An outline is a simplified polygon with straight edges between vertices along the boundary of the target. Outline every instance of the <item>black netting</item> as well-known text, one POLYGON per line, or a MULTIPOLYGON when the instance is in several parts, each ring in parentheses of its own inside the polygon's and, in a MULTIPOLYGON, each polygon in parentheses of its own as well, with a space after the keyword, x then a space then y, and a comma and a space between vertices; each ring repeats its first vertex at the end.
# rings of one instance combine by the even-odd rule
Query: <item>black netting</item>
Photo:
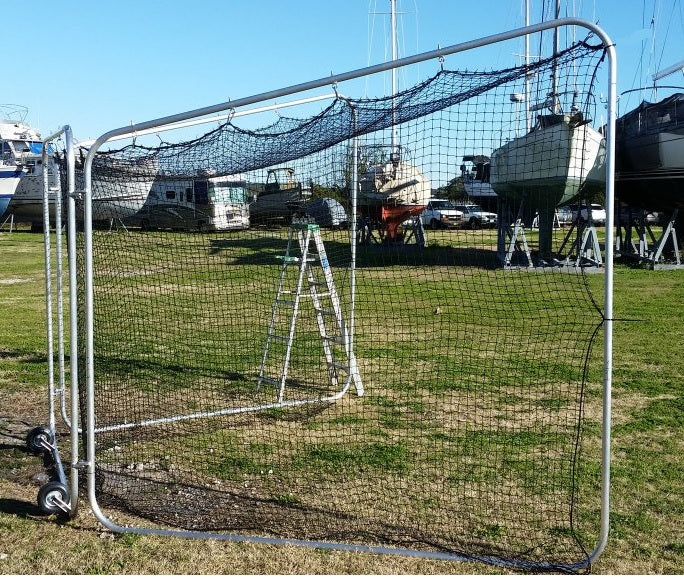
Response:
MULTIPOLYGON (((97 155, 93 168, 93 217, 99 226, 93 233, 95 394, 98 491, 101 500, 162 524, 189 529, 397 546, 562 567, 585 559, 595 536, 596 489, 581 474, 595 472, 596 463, 581 454, 587 363, 594 335, 603 322, 583 269, 563 267, 569 229, 550 218, 559 204, 579 200, 591 192, 582 184, 563 184, 559 193, 555 181, 514 184, 493 180, 495 150, 526 134, 524 110, 510 96, 521 92, 526 75, 535 80, 532 98, 552 101, 531 136, 556 123, 568 134, 580 134, 599 113, 593 94, 603 50, 582 42, 552 59, 503 71, 459 72, 444 70, 410 90, 380 99, 335 98, 320 114, 304 119, 286 118, 261 129, 244 129, 235 118, 195 141, 155 146, 136 145, 97 155), (357 235, 351 239, 354 158, 359 180, 357 235), (456 206, 425 220, 430 194, 456 206), (513 236, 517 218, 528 237, 513 236), (312 260, 301 270, 303 251, 312 260)), ((562 145, 541 140, 534 145, 559 156, 523 163, 532 172, 562 161, 562 145)))

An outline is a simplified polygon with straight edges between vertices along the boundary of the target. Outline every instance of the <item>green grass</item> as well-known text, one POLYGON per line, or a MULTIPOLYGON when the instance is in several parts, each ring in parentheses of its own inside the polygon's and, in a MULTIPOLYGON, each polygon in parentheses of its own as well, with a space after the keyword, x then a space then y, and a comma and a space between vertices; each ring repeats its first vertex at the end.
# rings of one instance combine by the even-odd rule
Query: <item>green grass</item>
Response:
MULTIPOLYGON (((361 302, 386 287, 388 278, 398 304, 413 303, 413 312, 398 306, 389 324, 378 333, 360 325, 357 356, 368 365, 369 384, 384 384, 359 400, 352 395, 348 404, 319 409, 308 417, 302 410, 273 409, 200 437, 188 434, 177 442, 194 457, 185 466, 162 461, 161 468, 205 466, 207 475, 248 490, 263 483, 275 504, 285 509, 302 509, 312 501, 305 484, 290 490, 282 484, 319 478, 336 484, 341 471, 349 480, 364 472, 394 489, 424 470, 427 488, 443 459, 457 457, 463 470, 451 473, 442 481, 446 488, 472 487, 483 494, 515 481, 542 504, 569 475, 560 470, 550 482, 537 474, 553 471, 554 457, 542 453, 548 443, 561 448, 573 433, 544 431, 537 423, 522 421, 561 415, 577 403, 562 390, 548 389, 556 381, 576 381, 576 367, 568 360, 545 358, 543 348, 507 358, 516 371, 509 379, 477 375, 478 366, 492 354, 480 346, 482 334, 496 328, 507 299, 526 297, 535 287, 528 274, 517 276, 507 295, 501 295, 488 304, 490 314, 474 321, 449 297, 457 291, 470 296, 507 275, 500 270, 463 269, 457 283, 447 275, 418 286, 420 264, 415 256, 367 254, 359 274, 361 302), (491 403, 490 427, 472 426, 466 431, 445 429, 442 405, 456 395, 470 401, 483 397, 491 403), (369 362, 397 358, 421 364, 422 375, 399 363, 392 376, 383 376, 369 362), (424 342, 437 349, 433 357, 415 352, 407 332, 424 332, 424 342), (322 435, 327 431, 351 437, 349 444, 333 445, 322 435), (239 427, 252 420, 264 424, 261 439, 239 427), (485 468, 471 458, 490 454, 502 468, 485 468), (306 441, 285 454, 282 433, 306 441), (550 385, 525 381, 526 373, 551 376, 550 385), (428 330, 436 323, 450 339, 440 343, 428 330), (416 460, 423 444, 436 450, 428 459, 416 460), (437 305, 443 310, 438 319, 432 312, 437 305)), ((282 573, 296 572, 377 573, 491 573, 492 567, 313 550, 122 535, 114 540, 99 527, 85 507, 76 520, 61 526, 32 510, 37 489, 30 477, 43 469, 39 459, 24 452, 20 425, 43 424, 46 416, 46 360, 42 236, 26 233, 0 234, 0 393, 2 397, 0 463, 0 554, 0 573, 127 573, 136 572, 203 573, 216 571, 282 573), (21 434, 3 436, 13 428, 21 434)), ((684 299, 684 271, 642 271, 619 266, 615 274, 612 502, 610 542, 593 569, 598 574, 668 574, 684 569, 684 543, 679 539, 684 512, 684 402, 680 385, 684 383, 682 303, 684 299)), ((109 342, 113 356, 99 360, 100 369, 116 381, 144 379, 143 395, 153 402, 159 393, 174 393, 185 407, 203 409, 207 402, 197 392, 208 385, 236 401, 247 395, 253 383, 243 370, 260 361, 251 344, 240 343, 241 329, 207 328, 206 342, 226 338, 236 368, 223 368, 219 362, 224 353, 207 351, 203 358, 157 357, 160 331, 151 324, 170 304, 161 292, 155 296, 157 312, 150 312, 146 299, 138 303, 137 331, 144 345, 139 351, 127 351, 124 343, 109 342), (158 381, 168 371, 174 380, 158 381)), ((588 377, 580 481, 580 517, 575 531, 592 545, 596 532, 600 437, 600 348, 594 350, 588 377)), ((561 308, 544 292, 515 313, 503 333, 512 341, 518 329, 539 320, 568 320, 588 331, 601 320, 595 311, 575 307, 583 289, 579 283, 561 308)), ((248 246, 227 239, 213 245, 208 259, 235 264, 249 284, 266 283, 274 275, 253 262, 255 254, 265 265, 281 250, 273 240, 255 239, 248 246)), ((466 232, 441 232, 427 256, 432 268, 443 268, 453 247, 467 247, 466 232)), ((471 536, 489 544, 506 539, 512 530, 506 521, 493 520, 473 526, 471 536)), ((200 285, 219 291, 225 280, 205 272, 185 269, 177 282, 190 294, 200 285)), ((404 503, 414 502, 418 512, 437 513, 440 506, 425 488, 396 494, 404 503)), ((120 432, 100 453, 132 439, 141 457, 158 447, 158 441, 120 432)), ((135 266, 119 284, 121 291, 136 291, 135 266)), ((588 276, 587 284, 601 303, 602 276, 588 276)), ((163 287, 162 270, 144 276, 150 287, 163 287)), ((165 331, 191 337, 192 327, 169 324, 165 331)), ((464 420, 481 420, 480 410, 472 403, 464 420)), ((571 540, 569 528, 558 525, 557 540, 571 540)), ((573 323, 557 335, 572 344, 573 323)), ((309 364, 313 354, 305 348, 299 358, 309 364)), ((110 297, 106 307, 121 308, 115 295, 110 297)), ((243 316, 246 326, 256 318, 256 310, 243 316)), ((157 237, 168 246, 178 234, 157 237)), ((113 510, 116 520, 128 521, 130 516, 113 510)), ((180 266, 170 261, 159 265, 169 271, 180 266)), ((258 308, 270 308, 270 300, 257 301, 258 308)), ((121 322, 114 318, 112 336, 121 322)))

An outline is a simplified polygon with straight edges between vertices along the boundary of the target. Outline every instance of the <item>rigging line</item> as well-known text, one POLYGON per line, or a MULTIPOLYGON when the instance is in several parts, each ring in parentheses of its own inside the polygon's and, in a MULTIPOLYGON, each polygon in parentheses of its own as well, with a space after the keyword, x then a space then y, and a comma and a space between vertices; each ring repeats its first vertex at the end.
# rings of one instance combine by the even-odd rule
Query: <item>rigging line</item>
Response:
MULTIPOLYGON (((373 37, 375 25, 375 18, 377 10, 377 0, 369 0, 368 6, 367 35, 367 66, 370 66, 371 62, 371 57, 373 42, 373 37)), ((364 97, 368 99, 369 81, 369 77, 365 77, 364 97)))
POLYGON ((650 75, 656 72, 655 61, 654 63, 655 45, 655 39, 656 35, 657 25, 659 21, 660 4, 659 0, 654 0, 653 5, 653 10, 650 24, 652 29, 651 40, 651 46, 649 56, 649 67, 648 71, 650 75))
POLYGON ((677 0, 673 0, 671 15, 667 20, 667 25, 664 38, 662 42, 662 46, 659 59, 657 63, 656 72, 660 70, 662 65, 662 61, 670 29, 674 15, 675 5, 676 7, 677 0))
MULTIPOLYGON (((644 76, 644 69, 643 71, 644 63, 644 56, 646 41, 643 37, 641 40, 641 49, 638 62, 631 85, 631 89, 637 88, 636 85, 637 81, 641 85, 643 84, 641 80, 644 76)), ((641 30, 645 29, 646 7, 646 0, 642 0, 642 13, 641 30)))

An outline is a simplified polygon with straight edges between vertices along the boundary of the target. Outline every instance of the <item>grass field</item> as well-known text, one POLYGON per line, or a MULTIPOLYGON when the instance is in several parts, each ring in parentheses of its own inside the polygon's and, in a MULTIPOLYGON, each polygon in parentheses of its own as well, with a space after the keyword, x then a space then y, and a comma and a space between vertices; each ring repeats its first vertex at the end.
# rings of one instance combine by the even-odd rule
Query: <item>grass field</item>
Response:
MULTIPOLYGON (((132 535, 114 536, 98 524, 84 505, 77 519, 62 525, 40 513, 34 503, 38 487, 33 477, 44 470, 40 460, 26 452, 23 438, 28 428, 46 422, 46 376, 42 236, 25 233, 1 234, 0 239, 0 394, 0 573, 355 573, 497 573, 500 569, 474 564, 438 562, 414 558, 353 554, 326 550, 227 543, 208 540, 194 541, 132 535)), ((601 574, 663 574, 684 570, 684 541, 680 532, 684 516, 684 406, 682 349, 684 326, 681 305, 684 298, 683 271, 648 271, 618 267, 615 276, 615 318, 614 353, 613 469, 611 531, 608 547, 592 570, 601 574)), ((387 429, 402 417, 377 398, 376 405, 385 407, 387 429)), ((600 398, 600 376, 590 376, 591 399, 600 398)), ((235 462, 215 465, 230 480, 235 462)), ((588 281, 600 295, 601 276, 589 276, 588 281)), ((128 518, 122 513, 116 520, 124 523, 128 518)), ((597 426, 599 416, 591 416, 597 426)), ((368 357, 381 354, 368 351, 368 357)))

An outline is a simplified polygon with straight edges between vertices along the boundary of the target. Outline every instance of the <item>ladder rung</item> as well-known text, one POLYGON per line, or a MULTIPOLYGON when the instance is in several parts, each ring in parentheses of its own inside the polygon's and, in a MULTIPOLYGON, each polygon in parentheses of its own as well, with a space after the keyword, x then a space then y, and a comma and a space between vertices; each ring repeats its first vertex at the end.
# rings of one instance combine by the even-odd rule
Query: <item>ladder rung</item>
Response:
POLYGON ((337 316, 336 312, 333 310, 331 310, 323 308, 317 308, 316 311, 323 315, 330 316, 337 316))
POLYGON ((323 336, 323 338, 331 342, 333 342, 341 345, 345 345, 346 343, 345 339, 341 336, 333 336, 325 335, 327 336, 323 336))
POLYGON ((284 255, 278 255, 277 254, 276 259, 282 260, 285 264, 292 263, 299 263, 300 259, 300 258, 292 256, 284 255))
POLYGON ((291 229, 300 230, 304 230, 317 231, 321 230, 318 224, 306 223, 302 223, 292 222, 291 225, 291 229))
POLYGON ((287 342, 289 341, 289 337, 275 334, 268 334, 269 338, 274 340, 283 342, 287 342))
POLYGON ((349 365, 340 363, 334 362, 331 365, 332 367, 345 371, 349 374, 349 365))
POLYGON ((332 295, 331 292, 326 291, 324 292, 315 292, 314 294, 310 293, 302 293, 300 297, 309 297, 307 298, 316 297, 320 297, 318 298, 325 297, 329 297, 332 295))
MULTIPOLYGON (((275 258, 281 260, 286 264, 298 264, 302 261, 301 257, 293 256, 281 255, 283 256, 279 255, 275 258)), ((305 261, 307 263, 311 263, 315 262, 318 258, 318 256, 313 256, 309 255, 305 261)))

